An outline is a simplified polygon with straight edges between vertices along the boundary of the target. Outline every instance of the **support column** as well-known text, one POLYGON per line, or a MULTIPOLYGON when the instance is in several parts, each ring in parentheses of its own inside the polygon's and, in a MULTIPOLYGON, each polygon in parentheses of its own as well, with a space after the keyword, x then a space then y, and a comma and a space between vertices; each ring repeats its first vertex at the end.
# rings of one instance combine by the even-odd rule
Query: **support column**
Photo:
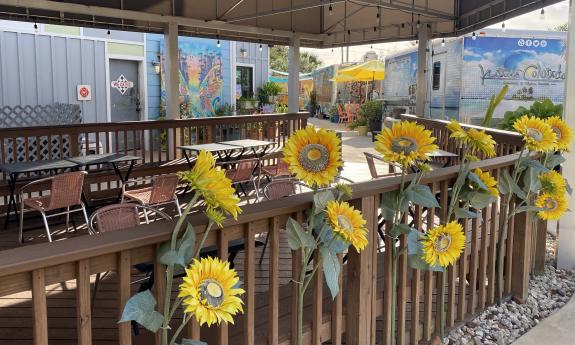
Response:
POLYGON ((288 69, 288 113, 297 113, 299 110, 299 84, 300 62, 300 41, 299 37, 293 37, 289 49, 288 59, 289 64, 288 69))
POLYGON ((427 75, 427 49, 429 34, 429 29, 426 23, 421 25, 423 26, 419 29, 418 36, 418 60, 417 79, 416 102, 416 115, 421 117, 425 117, 425 107, 427 99, 427 86, 428 80, 427 75))
MULTIPOLYGON (((575 128, 575 114, 572 112, 575 107, 575 0, 570 0, 569 15, 569 26, 567 48, 567 68, 566 66, 567 77, 565 83, 565 95, 564 112, 563 116, 571 128, 575 128)), ((559 221, 558 251, 557 266, 561 268, 571 269, 575 268, 575 212, 569 211, 559 221)), ((566 162, 562 165, 563 176, 567 178, 570 185, 575 187, 575 152, 573 151, 565 153, 566 162)), ((573 209, 575 202, 575 195, 570 196, 566 195, 571 209, 573 209)))
MULTIPOLYGON (((165 58, 166 98, 165 97, 166 107, 166 119, 180 119, 179 88, 179 60, 178 37, 178 25, 175 23, 169 23, 165 28, 164 34, 165 50, 165 58)), ((175 134, 171 131, 168 132, 168 154, 171 160, 178 155, 179 150, 174 150, 175 146, 179 145, 179 130, 175 134)))

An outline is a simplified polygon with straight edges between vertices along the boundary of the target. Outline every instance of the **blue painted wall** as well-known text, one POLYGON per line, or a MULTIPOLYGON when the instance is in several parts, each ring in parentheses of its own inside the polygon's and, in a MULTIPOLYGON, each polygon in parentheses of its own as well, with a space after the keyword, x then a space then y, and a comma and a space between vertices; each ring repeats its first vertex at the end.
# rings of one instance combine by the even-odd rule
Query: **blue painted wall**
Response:
MULTIPOLYGON (((160 113, 161 87, 161 75, 155 73, 152 62, 159 62, 159 56, 163 50, 164 40, 164 36, 157 34, 146 34, 146 60, 147 66, 148 108, 148 119, 156 119, 160 113)), ((221 41, 222 61, 222 76, 223 80, 222 91, 222 99, 224 103, 232 103, 232 98, 230 93, 231 87, 231 69, 232 64, 230 60, 230 41, 221 41)), ((188 40, 191 42, 201 39, 189 37, 180 37, 179 40, 188 40)))

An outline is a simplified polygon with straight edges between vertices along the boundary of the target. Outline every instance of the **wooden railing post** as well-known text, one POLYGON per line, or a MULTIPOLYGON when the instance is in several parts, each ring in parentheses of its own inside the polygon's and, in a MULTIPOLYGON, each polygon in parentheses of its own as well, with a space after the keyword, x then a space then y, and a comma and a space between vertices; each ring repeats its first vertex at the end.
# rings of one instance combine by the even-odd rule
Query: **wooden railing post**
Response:
POLYGON ((534 260, 533 267, 533 274, 543 274, 545 265, 546 244, 547 226, 547 221, 542 220, 538 220, 535 224, 536 224, 536 229, 535 243, 533 243, 534 251, 535 251, 533 256, 534 260))
POLYGON ((374 344, 375 338, 375 330, 373 327, 374 313, 372 299, 374 296, 375 291, 373 291, 374 267, 372 257, 377 249, 377 206, 375 200, 376 196, 369 196, 361 199, 361 208, 363 215, 367 222, 366 226, 369 232, 368 237, 369 242, 366 248, 360 253, 351 247, 348 254, 347 275, 347 297, 346 320, 346 345, 359 345, 374 344))
POLYGON ((76 281, 77 285, 76 290, 76 297, 77 303, 76 307, 77 313, 77 333, 78 337, 77 342, 78 345, 92 345, 92 339, 91 310, 90 304, 91 300, 90 283, 90 264, 89 259, 84 259, 77 262, 76 273, 76 281))
POLYGON ((32 294, 33 304, 34 332, 33 338, 34 340, 34 345, 48 345, 47 308, 47 304, 45 290, 45 274, 44 269, 40 269, 32 271, 32 294))
POLYGON ((531 212, 517 213, 514 218, 512 251, 513 255, 511 275, 505 278, 507 279, 511 279, 511 294, 520 301, 525 301, 528 294, 528 287, 530 270, 531 266, 530 265, 532 245, 531 246, 533 228, 531 218, 531 212))

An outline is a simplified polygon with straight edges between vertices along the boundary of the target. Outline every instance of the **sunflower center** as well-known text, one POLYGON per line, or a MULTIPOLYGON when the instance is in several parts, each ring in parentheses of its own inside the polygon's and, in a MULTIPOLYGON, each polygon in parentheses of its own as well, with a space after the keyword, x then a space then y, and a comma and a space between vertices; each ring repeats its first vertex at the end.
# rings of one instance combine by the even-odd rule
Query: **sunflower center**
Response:
POLYGON ((338 217, 337 218, 339 227, 346 230, 347 231, 352 232, 353 230, 353 226, 351 220, 347 217, 343 215, 338 215, 338 217))
POLYGON ((392 140, 392 151, 397 153, 401 153, 408 154, 417 150, 418 148, 417 142, 412 138, 406 137, 399 137, 392 140))
POLYGON ((552 129, 555 134, 556 134, 557 140, 560 140, 561 138, 561 130, 559 128, 552 126, 552 129))
POLYGON ((543 139, 543 135, 541 131, 535 128, 528 128, 527 131, 527 135, 533 139, 537 141, 541 141, 543 139))
POLYGON ((212 307, 217 307, 221 305, 224 299, 223 289, 219 282, 211 279, 205 279, 199 286, 199 290, 202 300, 205 300, 208 305, 212 307))
POLYGON ((434 244, 434 248, 437 253, 443 253, 447 251, 450 247, 451 243, 451 236, 448 234, 442 234, 440 235, 439 235, 434 244))
POLYGON ((309 171, 315 172, 319 172, 325 169, 329 162, 329 153, 328 149, 324 146, 320 144, 308 144, 301 149, 298 159, 303 168, 309 171))
POLYGON ((558 204, 555 200, 551 198, 547 198, 545 201, 545 208, 548 210, 555 210, 557 208, 558 204))

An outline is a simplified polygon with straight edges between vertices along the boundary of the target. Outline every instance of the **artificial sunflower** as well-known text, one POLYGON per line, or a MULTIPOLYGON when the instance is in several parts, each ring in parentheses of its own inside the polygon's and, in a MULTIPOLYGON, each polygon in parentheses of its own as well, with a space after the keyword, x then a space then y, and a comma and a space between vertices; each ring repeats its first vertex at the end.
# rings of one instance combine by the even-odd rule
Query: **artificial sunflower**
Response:
POLYGON ((243 302, 238 296, 246 292, 242 289, 238 287, 239 279, 236 271, 230 268, 228 262, 223 262, 218 258, 207 257, 200 260, 195 259, 189 268, 186 269, 186 274, 180 287, 180 291, 178 296, 183 298, 184 311, 188 314, 192 314, 200 326, 204 324, 210 326, 217 323, 219 325, 222 321, 226 323, 234 323, 233 316, 239 313, 243 313, 242 306, 243 302))
POLYGON ((349 203, 345 202, 329 201, 326 206, 326 210, 329 223, 330 223, 335 234, 346 242, 354 246, 358 252, 364 249, 368 243, 367 237, 367 230, 365 226, 366 222, 363 217, 360 211, 353 208, 349 203))
POLYGON ((567 200, 563 194, 558 194, 542 193, 535 201, 535 206, 543 209, 537 213, 540 219, 547 220, 556 220, 560 219, 563 214, 567 211, 568 204, 567 200))
POLYGON ((226 177, 225 171, 215 166, 215 159, 212 154, 205 151, 201 151, 198 156, 194 166, 191 170, 179 173, 180 178, 187 183, 191 190, 199 193, 207 209, 219 209, 231 215, 236 219, 241 210, 238 204, 240 200, 236 195, 230 179, 226 177))
POLYGON ((423 250, 424 254, 423 258, 430 266, 434 266, 438 264, 442 267, 446 267, 454 263, 459 258, 465 247, 465 242, 466 238, 461 224, 455 221, 453 221, 445 225, 441 225, 428 231, 424 236, 423 241, 423 250))
POLYGON ((340 141, 334 132, 323 129, 316 130, 313 126, 309 126, 295 132, 286 143, 283 150, 284 157, 284 161, 289 164, 290 171, 295 174, 298 179, 303 180, 308 186, 325 186, 330 184, 338 174, 338 168, 342 166, 340 147, 340 141))
POLYGON ((524 115, 514 122, 514 126, 513 124, 514 129, 522 135, 527 149, 532 151, 545 152, 551 151, 555 148, 557 137, 550 125, 543 120, 533 116, 524 115))
POLYGON ((573 138, 573 131, 567 123, 558 116, 547 118, 546 122, 550 126, 557 137, 556 145, 555 149, 563 151, 570 151, 571 142, 573 138))
POLYGON ((457 121, 453 120, 446 126, 451 132, 450 137, 460 141, 463 143, 470 145, 472 154, 477 154, 475 153, 480 152, 488 157, 492 157, 496 155, 495 148, 495 142, 492 137, 483 130, 472 128, 466 131, 457 121))
POLYGON ((497 188, 497 182, 495 179, 489 172, 476 168, 474 171, 475 175, 477 175, 481 181, 487 188, 488 193, 494 197, 498 197, 499 196, 499 192, 497 188))
POLYGON ((539 175, 539 179, 541 183, 542 189, 545 193, 554 194, 561 194, 565 193, 566 189, 566 184, 564 178, 557 172, 553 170, 546 172, 539 175))
POLYGON ((397 163, 404 167, 416 164, 419 161, 424 161, 428 160, 428 155, 438 149, 438 146, 434 144, 436 138, 432 137, 431 131, 425 129, 425 127, 414 122, 402 121, 393 124, 391 128, 386 128, 379 134, 376 137, 375 149, 383 155, 384 160, 390 163, 397 163))

